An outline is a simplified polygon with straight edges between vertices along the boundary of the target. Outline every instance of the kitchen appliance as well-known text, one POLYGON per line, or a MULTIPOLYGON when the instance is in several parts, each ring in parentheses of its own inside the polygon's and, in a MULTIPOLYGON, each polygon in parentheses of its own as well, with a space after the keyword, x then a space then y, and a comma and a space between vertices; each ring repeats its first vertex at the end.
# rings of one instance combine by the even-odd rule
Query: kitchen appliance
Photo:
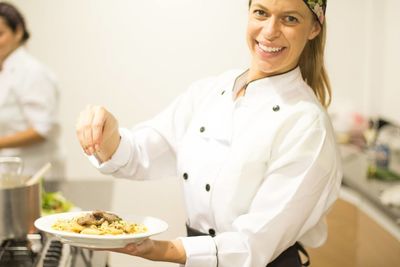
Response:
POLYGON ((27 234, 35 232, 34 223, 35 220, 40 217, 40 184, 35 184, 30 186, 22 186, 10 188, 0 188, 0 240, 11 239, 23 239, 27 234))
POLYGON ((92 263, 93 257, 93 252, 70 246, 62 243, 53 237, 38 233, 36 234, 30 234, 24 239, 13 239, 3 240, 0 245, 0 267, 82 267, 101 266, 92 263))
POLYGON ((51 167, 47 164, 35 175, 31 179, 27 180, 20 177, 22 162, 19 158, 14 158, 0 158, 0 166, 2 167, 0 171, 0 179, 8 179, 7 183, 0 186, 0 240, 13 238, 18 239, 24 238, 27 234, 35 232, 34 221, 40 217, 41 213, 41 186, 36 177, 40 177, 44 172, 51 167), (33 183, 28 183, 32 180, 33 178, 33 183))
MULTIPOLYGON (((20 172, 15 163, 19 160, 8 160, 0 157, 0 178, 5 178, 2 174, 13 173, 13 175, 5 175, 8 179, 6 184, 2 184, 0 179, 0 267, 98 267, 103 267, 107 265, 107 254, 104 252, 94 252, 86 249, 74 247, 62 243, 54 237, 41 232, 34 227, 34 221, 40 217, 41 205, 41 183, 35 183, 31 185, 27 184, 29 180, 19 176, 20 172), (5 162, 11 162, 11 166, 4 166, 5 162), (14 173, 7 170, 16 170, 14 173)), ((47 163, 43 168, 38 171, 39 174, 48 169, 47 163)))

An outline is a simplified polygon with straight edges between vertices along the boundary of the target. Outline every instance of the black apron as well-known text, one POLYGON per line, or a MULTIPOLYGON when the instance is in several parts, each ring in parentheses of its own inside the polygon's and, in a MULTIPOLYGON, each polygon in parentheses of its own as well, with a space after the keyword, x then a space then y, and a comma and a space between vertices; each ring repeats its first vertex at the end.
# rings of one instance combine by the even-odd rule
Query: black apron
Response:
MULTIPOLYGON (((269 263, 266 267, 298 267, 309 266, 310 264, 309 256, 308 254, 302 245, 298 242, 295 243, 295 244, 287 249, 283 252, 273 261, 269 263), (305 263, 302 263, 300 257, 299 252, 306 256, 307 260, 305 263)), ((213 235, 207 234, 190 227, 186 224, 187 234, 187 236, 198 236, 209 235, 213 237, 215 236, 213 235)))

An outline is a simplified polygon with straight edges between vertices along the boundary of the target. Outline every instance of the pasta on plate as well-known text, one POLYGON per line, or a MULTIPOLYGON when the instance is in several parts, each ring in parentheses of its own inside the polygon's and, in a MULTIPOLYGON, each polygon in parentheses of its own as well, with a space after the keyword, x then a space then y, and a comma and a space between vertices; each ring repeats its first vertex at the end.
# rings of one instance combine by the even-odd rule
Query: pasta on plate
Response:
POLYGON ((80 216, 75 217, 71 219, 60 219, 55 222, 51 227, 55 230, 70 232, 74 233, 94 235, 113 235, 134 234, 143 233, 147 232, 147 227, 142 224, 128 222, 124 220, 118 216, 114 214, 102 211, 94 211, 90 213, 85 213, 80 216))

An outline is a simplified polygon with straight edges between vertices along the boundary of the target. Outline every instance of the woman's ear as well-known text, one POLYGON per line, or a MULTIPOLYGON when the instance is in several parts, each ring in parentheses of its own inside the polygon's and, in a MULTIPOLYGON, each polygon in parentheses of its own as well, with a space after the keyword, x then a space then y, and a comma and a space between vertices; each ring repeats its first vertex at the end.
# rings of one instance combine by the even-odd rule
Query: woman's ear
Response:
POLYGON ((309 34, 308 39, 311 40, 315 38, 320 33, 322 29, 320 23, 318 21, 314 21, 312 27, 312 28, 309 34))
POLYGON ((23 38, 24 32, 22 28, 23 27, 18 26, 15 33, 16 40, 19 42, 17 43, 21 43, 23 38))

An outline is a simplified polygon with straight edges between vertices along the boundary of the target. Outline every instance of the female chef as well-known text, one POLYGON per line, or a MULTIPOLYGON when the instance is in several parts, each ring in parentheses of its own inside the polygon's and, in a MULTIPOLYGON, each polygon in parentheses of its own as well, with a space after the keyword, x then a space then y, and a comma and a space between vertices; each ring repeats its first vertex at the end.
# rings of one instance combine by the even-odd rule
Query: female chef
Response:
POLYGON ((324 56, 325 28, 324 15, 326 0, 254 0, 249 2, 249 14, 247 39, 252 58, 249 70, 231 71, 195 83, 181 96, 164 111, 153 119, 138 126, 132 130, 118 129, 118 122, 106 109, 92 105, 82 112, 78 120, 77 133, 81 146, 102 172, 121 177, 140 179, 165 176, 175 172, 184 180, 184 189, 188 218, 187 224, 188 236, 169 241, 158 241, 149 239, 137 245, 131 244, 115 251, 158 261, 176 262, 189 267, 295 267, 302 265, 298 252, 303 250, 300 243, 306 246, 320 246, 327 238, 327 229, 324 223, 324 216, 337 198, 341 180, 340 160, 332 128, 325 108, 330 102, 330 86, 323 62, 324 56))
POLYGON ((0 1, 0 156, 17 156, 23 159, 24 167, 23 175, 31 175, 49 161, 53 163, 52 176, 60 175, 61 165, 57 159, 58 155, 56 139, 58 134, 57 112, 59 104, 59 94, 52 74, 41 64, 29 55, 23 46, 29 38, 24 18, 18 10, 10 4, 0 1))

